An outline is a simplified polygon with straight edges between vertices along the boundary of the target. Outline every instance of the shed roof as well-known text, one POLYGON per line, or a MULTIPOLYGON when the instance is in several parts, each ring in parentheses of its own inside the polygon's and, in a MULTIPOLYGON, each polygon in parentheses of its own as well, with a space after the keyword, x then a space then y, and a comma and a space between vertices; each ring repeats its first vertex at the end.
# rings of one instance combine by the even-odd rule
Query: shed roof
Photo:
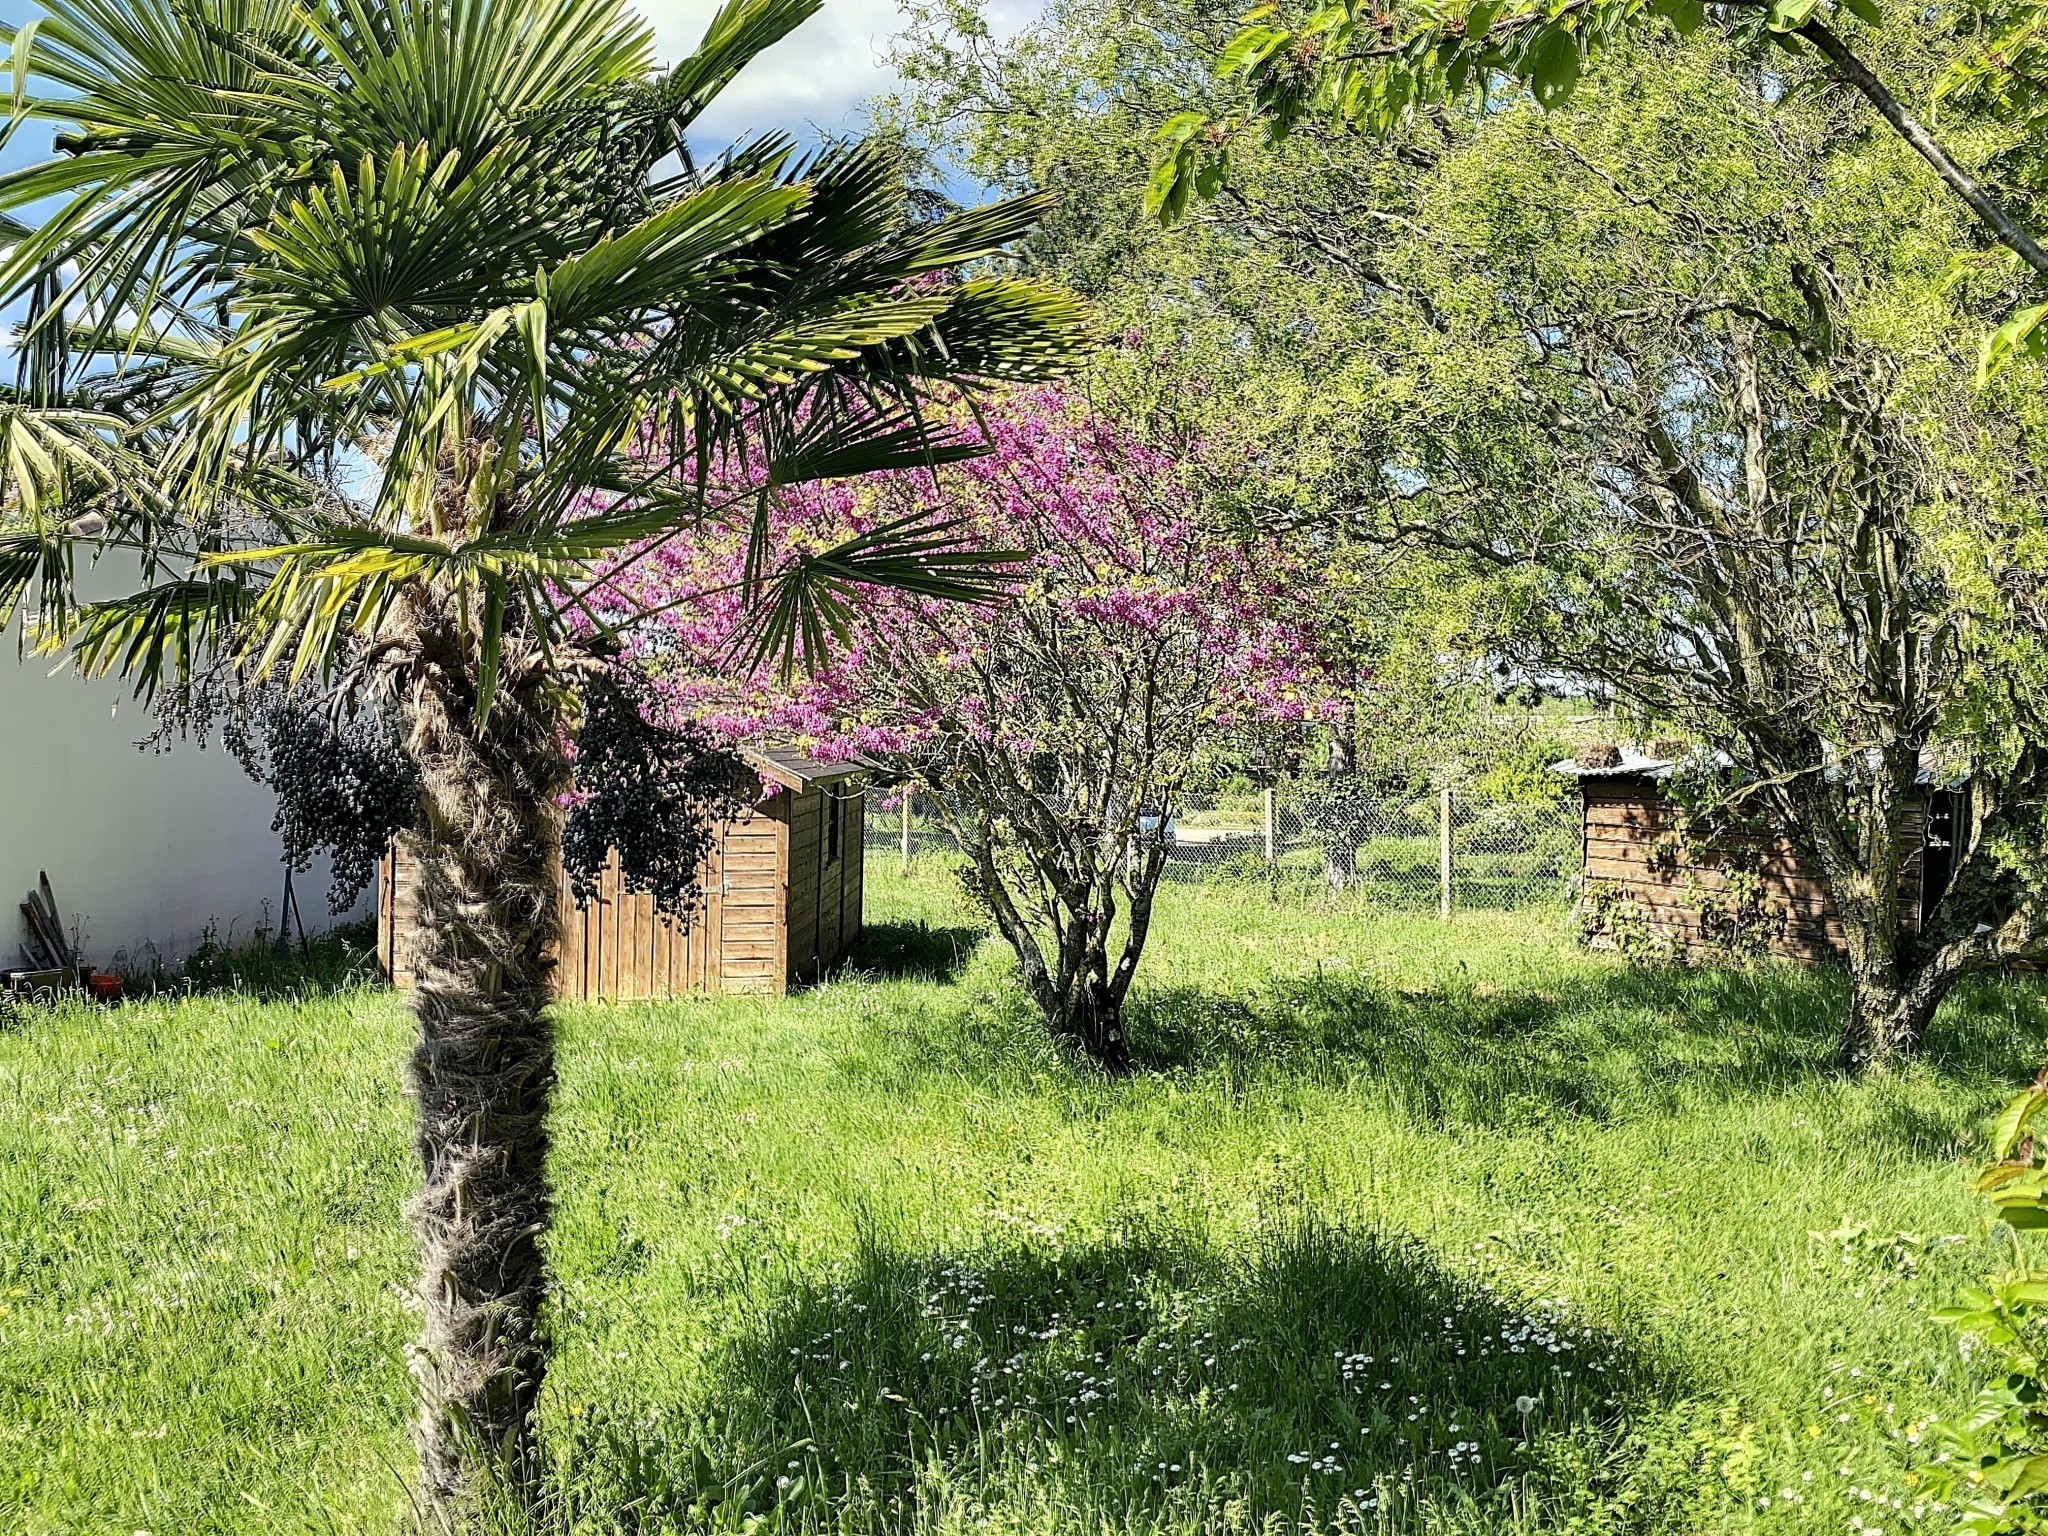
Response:
POLYGON ((767 747, 747 747, 740 749, 740 758, 762 775, 790 790, 800 793, 809 787, 834 783, 873 772, 874 765, 859 759, 830 762, 815 759, 793 748, 767 747))
MULTIPOLYGON (((1652 755, 1635 746, 1624 745, 1617 748, 1622 761, 1607 767, 1585 767, 1568 758, 1551 766, 1552 771, 1581 781, 1641 778, 1660 781, 1669 777, 1680 760, 1652 755)), ((1937 755, 1931 751, 1922 750, 1915 782, 1922 788, 1952 788, 1968 776, 1943 771, 1937 755)), ((1733 761, 1725 752, 1716 751, 1710 756, 1715 766, 1726 767, 1733 761)))
MULTIPOLYGON (((1656 779, 1667 778, 1675 766, 1676 759, 1653 756, 1633 746, 1619 746, 1620 762, 1609 766, 1599 767, 1582 766, 1570 758, 1552 765, 1552 771, 1578 780, 1596 780, 1638 777, 1656 779)), ((1717 760, 1724 764, 1727 760, 1724 754, 1716 754, 1717 760)))

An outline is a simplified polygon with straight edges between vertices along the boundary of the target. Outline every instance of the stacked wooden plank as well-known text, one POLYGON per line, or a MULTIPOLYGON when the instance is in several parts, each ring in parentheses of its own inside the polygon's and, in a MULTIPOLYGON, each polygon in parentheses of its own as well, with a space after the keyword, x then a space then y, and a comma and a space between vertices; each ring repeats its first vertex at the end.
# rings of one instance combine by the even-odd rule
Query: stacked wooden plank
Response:
POLYGON ((75 991, 79 985, 79 961, 65 933, 48 874, 40 871, 37 887, 28 891, 19 905, 24 936, 20 951, 27 965, 7 968, 4 972, 6 991, 19 996, 49 997, 75 991))

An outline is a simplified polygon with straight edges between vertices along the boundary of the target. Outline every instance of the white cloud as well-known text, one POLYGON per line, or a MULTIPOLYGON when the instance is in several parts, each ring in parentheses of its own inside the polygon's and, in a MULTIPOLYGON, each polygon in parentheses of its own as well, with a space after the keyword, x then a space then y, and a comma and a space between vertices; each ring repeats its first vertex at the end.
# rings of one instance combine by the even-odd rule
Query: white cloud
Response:
MULTIPOLYGON (((861 103, 893 86, 896 77, 886 62, 890 44, 905 22, 895 0, 826 0, 821 11, 754 61, 722 94, 697 125, 695 139, 706 148, 776 128, 809 138, 814 130, 830 133, 858 131, 862 125, 861 103)), ((641 9, 655 28, 658 61, 667 64, 690 53, 718 6, 718 0, 642 0, 641 9)), ((986 9, 997 32, 1013 31, 1038 15, 1040 0, 991 0, 986 9)))
MULTIPOLYGON (((885 64, 889 41, 903 24, 894 0, 828 0, 822 11, 749 65, 699 121, 695 137, 707 146, 777 128, 809 138, 811 129, 842 133, 860 127, 859 105, 864 99, 888 89, 895 77, 885 64)), ((693 49, 717 7, 716 0, 650 0, 641 7, 656 30, 658 59, 665 64, 685 56, 693 49)))

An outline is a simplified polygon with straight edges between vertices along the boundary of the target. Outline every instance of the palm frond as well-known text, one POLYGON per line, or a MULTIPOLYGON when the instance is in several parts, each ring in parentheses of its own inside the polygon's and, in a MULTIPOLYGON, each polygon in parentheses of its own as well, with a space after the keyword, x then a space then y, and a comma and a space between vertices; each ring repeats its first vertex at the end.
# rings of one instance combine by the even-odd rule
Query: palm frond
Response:
POLYGON ((694 52, 648 89, 635 104, 638 109, 659 116, 681 142, 682 133, 748 63, 818 12, 823 0, 726 0, 708 25, 694 52))
POLYGON ((227 652, 250 609, 250 587, 239 579, 208 573, 155 584, 122 596, 85 605, 66 629, 47 628, 41 632, 41 648, 52 652, 68 646, 79 671, 90 677, 116 672, 133 679, 137 696, 148 698, 164 685, 193 676, 207 662, 227 652))
POLYGON ((1071 291, 1041 282, 1009 278, 983 278, 960 285, 944 313, 934 324, 930 344, 918 347, 908 366, 920 376, 981 384, 1040 380, 1067 371, 1094 340, 1096 329, 1091 309, 1071 291))
MULTIPOLYGON (((0 260, 0 301, 27 299, 51 385, 32 416, 0 404, 0 609, 34 600, 89 667, 132 670, 147 688, 223 644, 252 669, 327 670, 346 636, 376 629, 408 586, 435 588, 464 613, 486 713, 508 623, 530 624, 545 647, 565 608, 641 552, 715 523, 756 522, 776 486, 953 462, 980 445, 927 420, 928 400, 1061 371, 1091 340, 1086 309, 1064 292, 1013 279, 961 275, 1023 233, 1042 205, 1018 199, 926 224, 912 217, 898 154, 879 144, 836 143, 805 155, 781 135, 748 141, 706 166, 689 155, 688 127, 745 65, 816 12, 820 0, 725 0, 690 59, 654 78, 647 25, 621 0, 38 0, 45 17, 15 39, 17 113, 62 126, 58 155, 0 178, 0 220, 36 207, 35 225, 0 260), (107 507, 109 540, 141 553, 149 587, 122 604, 77 606, 70 583, 78 542, 68 521, 84 501, 107 507)), ((1003 559, 968 547, 954 528, 897 523, 771 572, 756 560, 749 581, 766 605, 760 655, 811 656, 847 625, 864 588, 975 600, 1000 586, 1003 559)))
POLYGON ((829 654, 832 642, 849 643, 862 588, 889 591, 939 601, 979 603, 996 599, 1015 576, 1022 552, 975 547, 962 523, 913 515, 888 522, 818 552, 796 554, 768 579, 753 623, 739 634, 735 647, 750 670, 773 661, 786 678, 801 661, 812 664, 829 654))

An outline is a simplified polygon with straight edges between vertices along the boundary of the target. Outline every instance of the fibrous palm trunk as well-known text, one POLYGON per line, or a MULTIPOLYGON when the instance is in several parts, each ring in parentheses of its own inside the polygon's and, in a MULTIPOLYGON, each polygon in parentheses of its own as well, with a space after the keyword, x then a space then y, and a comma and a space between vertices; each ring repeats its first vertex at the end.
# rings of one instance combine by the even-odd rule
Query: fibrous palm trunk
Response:
POLYGON ((421 1333, 409 1356, 420 1399, 416 1431, 424 1499, 444 1526, 468 1526, 485 1481, 521 1497, 533 1478, 533 1414, 547 1364, 539 1317, 548 1282, 542 1243, 551 1203, 545 1163, 555 1066, 549 1007, 556 936, 561 794, 569 782, 558 690, 511 635, 488 723, 477 729, 474 659, 464 630, 424 596, 407 600, 399 707, 423 786, 420 822, 403 840, 419 877, 413 1009, 419 1030, 406 1081, 417 1104, 416 1142, 424 1183, 409 1212, 421 1247, 421 1333))

